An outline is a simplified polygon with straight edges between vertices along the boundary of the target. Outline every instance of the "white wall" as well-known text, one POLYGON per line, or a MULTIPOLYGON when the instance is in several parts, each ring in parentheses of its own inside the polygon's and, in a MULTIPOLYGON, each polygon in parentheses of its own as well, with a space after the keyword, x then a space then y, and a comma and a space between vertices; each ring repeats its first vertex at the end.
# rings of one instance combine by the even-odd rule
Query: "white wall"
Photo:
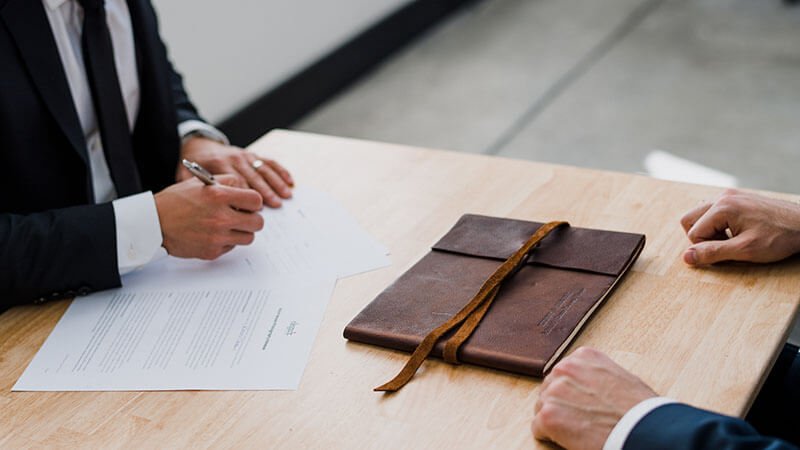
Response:
POLYGON ((161 33, 168 46, 174 65, 184 76, 187 89, 203 115, 211 122, 220 121, 356 35, 412 0, 153 0, 161 21, 161 33))

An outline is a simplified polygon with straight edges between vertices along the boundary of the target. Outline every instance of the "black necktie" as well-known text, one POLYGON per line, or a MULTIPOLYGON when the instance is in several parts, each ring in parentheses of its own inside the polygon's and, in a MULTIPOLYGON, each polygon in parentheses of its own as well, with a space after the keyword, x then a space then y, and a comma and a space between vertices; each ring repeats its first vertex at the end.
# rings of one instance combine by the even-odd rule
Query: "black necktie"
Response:
POLYGON ((142 191, 137 167, 134 159, 132 139, 115 64, 112 42, 106 19, 104 0, 78 0, 84 10, 84 17, 82 37, 82 46, 84 61, 100 131, 105 155, 118 196, 123 197, 142 191))

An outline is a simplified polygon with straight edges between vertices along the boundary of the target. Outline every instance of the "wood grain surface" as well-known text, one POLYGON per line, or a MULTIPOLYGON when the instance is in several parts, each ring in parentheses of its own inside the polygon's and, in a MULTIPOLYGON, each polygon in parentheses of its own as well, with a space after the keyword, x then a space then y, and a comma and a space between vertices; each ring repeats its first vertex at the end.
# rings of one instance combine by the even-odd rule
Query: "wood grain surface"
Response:
POLYGON ((428 361, 402 392, 388 396, 371 390, 392 377, 407 358, 407 354, 344 341, 343 326, 386 286, 428 251, 429 247, 466 212, 539 221, 566 220, 575 226, 645 233, 649 241, 633 270, 588 324, 568 352, 586 344, 606 352, 666 396, 733 415, 744 415, 787 335, 800 300, 800 259, 767 266, 729 264, 707 269, 689 269, 679 259, 688 243, 677 220, 686 210, 721 193, 720 189, 651 179, 647 177, 275 130, 254 144, 250 150, 278 160, 292 171, 298 183, 321 189, 335 196, 373 235, 391 249, 392 267, 338 281, 298 391, 284 392, 119 392, 13 393, 9 391, 67 307, 68 301, 14 308, 0 316, 0 448, 43 447, 144 448, 415 448, 511 448, 530 449, 547 445, 535 442, 528 430, 540 380, 469 366, 452 367, 438 360, 428 361))

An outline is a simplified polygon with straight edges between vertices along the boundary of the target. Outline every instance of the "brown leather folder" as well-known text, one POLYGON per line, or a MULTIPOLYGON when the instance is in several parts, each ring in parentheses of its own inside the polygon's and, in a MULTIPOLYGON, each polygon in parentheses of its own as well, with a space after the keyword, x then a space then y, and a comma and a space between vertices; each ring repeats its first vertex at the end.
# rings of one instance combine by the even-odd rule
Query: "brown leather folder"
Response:
MULTIPOLYGON (((504 282, 494 302, 473 333, 459 349, 458 361, 534 376, 543 376, 563 352, 592 314, 610 293, 639 255, 645 243, 645 235, 565 226, 553 231, 531 252, 526 264, 512 277, 504 282)), ((351 340, 410 352, 414 350, 426 335, 451 317, 468 303, 488 277, 540 227, 540 223, 467 214, 418 262, 378 296, 345 327, 344 337, 351 340)), ((450 333, 437 342, 432 354, 441 358, 444 345, 450 333)))

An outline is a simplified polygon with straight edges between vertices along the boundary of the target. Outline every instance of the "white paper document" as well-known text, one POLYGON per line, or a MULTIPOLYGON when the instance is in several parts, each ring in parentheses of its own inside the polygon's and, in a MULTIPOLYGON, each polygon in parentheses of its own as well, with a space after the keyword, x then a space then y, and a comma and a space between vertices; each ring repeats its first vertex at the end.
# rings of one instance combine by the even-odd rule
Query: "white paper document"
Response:
POLYGON ((174 292, 170 291, 136 292, 121 290, 94 295, 74 302, 16 385, 13 390, 56 391, 156 390, 206 389, 227 390, 297 389, 332 287, 332 282, 297 285, 290 292, 280 289, 242 289, 174 292))
POLYGON ((336 279, 389 265, 386 248, 371 238, 343 208, 326 194, 309 189, 298 189, 280 210, 264 210, 265 228, 250 246, 237 248, 216 261, 208 262, 167 257, 123 278, 123 287, 75 299, 13 389, 19 391, 190 390, 244 390, 297 389, 336 279))
POLYGON ((124 276, 123 283, 125 289, 153 288, 182 289, 213 288, 219 286, 255 286, 280 284, 291 278, 341 278, 384 267, 389 265, 388 250, 363 230, 356 220, 329 195, 312 189, 298 187, 294 192, 294 196, 279 209, 264 209, 265 226, 251 245, 238 247, 214 261, 191 260, 168 257, 152 263, 142 269, 124 276))

